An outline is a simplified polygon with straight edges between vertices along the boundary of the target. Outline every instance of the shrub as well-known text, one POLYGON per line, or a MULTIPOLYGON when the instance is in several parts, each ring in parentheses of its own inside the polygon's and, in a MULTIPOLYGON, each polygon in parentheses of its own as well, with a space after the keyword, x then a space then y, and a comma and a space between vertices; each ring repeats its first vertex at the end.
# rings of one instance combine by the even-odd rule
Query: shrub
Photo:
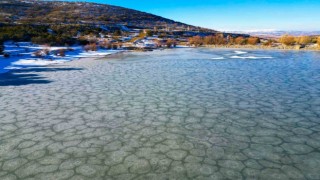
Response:
POLYGON ((145 32, 146 36, 151 37, 149 36, 153 36, 153 32, 150 30, 146 30, 145 32))
POLYGON ((92 44, 89 44, 85 46, 84 45, 84 50, 87 51, 97 51, 97 47, 95 43, 90 43, 92 44))
POLYGON ((203 45, 204 40, 203 39, 201 36, 195 36, 190 38, 189 39, 189 44, 197 46, 199 46, 203 45))
POLYGON ((225 39, 223 34, 216 34, 214 37, 214 44, 219 45, 227 44, 226 43, 226 39, 225 39))
POLYGON ((177 43, 174 39, 168 39, 166 43, 167 48, 176 47, 177 43))
POLYGON ((97 51, 97 48, 96 43, 92 43, 90 46, 92 51, 97 51))
POLYGON ((265 42, 262 44, 265 46, 271 46, 273 42, 271 41, 273 40, 269 40, 265 42))
POLYGON ((306 45, 312 42, 312 41, 311 37, 307 36, 301 36, 300 38, 299 36, 297 42, 301 45, 306 45))
POLYGON ((117 30, 112 34, 115 36, 121 36, 122 34, 121 30, 117 30))
POLYGON ((145 35, 144 31, 140 31, 139 36, 137 37, 142 38, 146 37, 146 33, 145 35))
POLYGON ((50 50, 48 49, 44 49, 43 52, 46 56, 50 54, 50 50))
POLYGON ((294 45, 295 43, 296 42, 294 37, 289 35, 285 35, 281 37, 279 41, 281 43, 287 46, 294 45))
POLYGON ((209 45, 221 45, 226 44, 226 40, 223 35, 224 34, 218 34, 214 36, 206 36, 204 39, 204 44, 209 45))
POLYGON ((259 43, 260 43, 260 38, 256 37, 249 37, 247 40, 247 44, 254 45, 255 45, 259 43))
POLYGON ((317 39, 317 43, 320 48, 320 35, 317 39))
POLYGON ((111 49, 111 42, 107 40, 103 40, 105 41, 99 43, 99 46, 103 48, 110 49, 111 49))
POLYGON ((206 36, 204 39, 204 44, 208 45, 212 45, 215 44, 215 37, 211 35, 212 36, 206 36))
POLYGON ((49 49, 41 49, 43 50, 39 50, 34 53, 35 56, 37 57, 41 57, 41 58, 46 56, 49 55, 50 51, 49 49))
POLYGON ((153 41, 156 43, 157 47, 162 47, 163 46, 163 42, 157 39, 158 40, 153 41))
POLYGON ((244 37, 240 36, 235 39, 235 44, 241 45, 245 45, 246 43, 246 39, 244 37))

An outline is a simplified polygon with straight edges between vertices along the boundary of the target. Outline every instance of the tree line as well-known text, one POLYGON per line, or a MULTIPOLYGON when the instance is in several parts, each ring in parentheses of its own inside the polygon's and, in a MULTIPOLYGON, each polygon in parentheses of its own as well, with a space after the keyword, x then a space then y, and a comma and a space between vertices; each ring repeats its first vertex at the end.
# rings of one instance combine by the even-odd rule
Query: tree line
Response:
POLYGON ((203 37, 199 36, 195 36, 188 39, 188 43, 191 45, 197 46, 206 45, 247 45, 247 44, 251 45, 255 45, 259 43, 260 43, 260 38, 256 37, 242 37, 244 36, 233 37, 229 35, 226 37, 222 34, 218 34, 214 35, 211 35, 203 37))
POLYGON ((226 36, 222 34, 215 34, 217 35, 212 35, 203 37, 199 36, 195 36, 188 39, 189 46, 190 45, 198 46, 207 45, 254 45, 261 44, 266 46, 270 46, 274 43, 282 43, 282 44, 287 46, 298 45, 304 46, 310 44, 318 44, 319 48, 320 46, 320 35, 319 37, 313 36, 301 36, 297 37, 288 35, 285 35, 278 39, 277 40, 273 39, 266 39, 262 41, 259 37, 242 37, 244 36, 233 37, 230 35, 226 36))
POLYGON ((284 45, 289 46, 296 45, 304 45, 302 46, 309 44, 315 44, 317 43, 320 47, 320 35, 319 37, 313 36, 301 36, 297 37, 289 35, 283 35, 278 41, 284 45))

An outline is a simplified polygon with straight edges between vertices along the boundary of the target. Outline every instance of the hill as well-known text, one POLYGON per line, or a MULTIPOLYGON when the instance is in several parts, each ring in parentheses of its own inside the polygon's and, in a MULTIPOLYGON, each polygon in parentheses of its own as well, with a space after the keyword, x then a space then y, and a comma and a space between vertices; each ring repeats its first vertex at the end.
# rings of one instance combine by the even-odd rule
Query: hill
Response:
POLYGON ((48 25, 53 24, 94 25, 110 25, 119 24, 131 27, 146 28, 153 28, 155 27, 161 29, 201 31, 211 32, 215 32, 214 30, 206 29, 189 25, 179 22, 178 22, 148 13, 121 7, 103 4, 79 2, 46 1, 32 0, 2 0, 0 3, 0 23, 15 24, 35 24, 48 25))

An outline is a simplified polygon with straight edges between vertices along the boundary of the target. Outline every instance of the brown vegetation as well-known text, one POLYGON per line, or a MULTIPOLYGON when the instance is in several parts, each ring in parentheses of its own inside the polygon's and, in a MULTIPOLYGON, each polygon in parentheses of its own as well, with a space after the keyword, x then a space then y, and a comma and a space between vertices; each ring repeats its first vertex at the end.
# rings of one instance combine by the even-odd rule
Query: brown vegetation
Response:
POLYGON ((226 40, 223 35, 224 34, 218 34, 214 36, 214 44, 217 45, 221 45, 226 44, 226 40))
POLYGON ((258 45, 256 44, 260 43, 260 39, 257 37, 249 37, 247 40, 247 44, 254 45, 258 45))
POLYGON ((215 44, 215 37, 211 35, 212 36, 206 36, 204 39, 204 43, 210 45, 215 44))
POLYGON ((256 44, 260 43, 260 38, 256 37, 252 37, 246 38, 241 36, 234 38, 230 36, 229 35, 226 39, 223 34, 215 34, 217 35, 213 35, 207 36, 203 38, 199 36, 195 36, 191 38, 189 38, 189 44, 192 45, 196 46, 205 45, 224 45, 228 44, 230 45, 234 44, 239 45, 247 45, 245 44, 254 45, 258 45, 256 44))
POLYGON ((168 39, 166 42, 167 49, 168 48, 176 47, 177 43, 176 40, 172 39, 168 39))
POLYGON ((312 38, 308 36, 300 36, 302 37, 297 37, 296 42, 301 45, 306 45, 312 42, 312 38))
POLYGON ((146 30, 145 32, 146 36, 150 37, 153 36, 154 33, 150 30, 146 30))
POLYGON ((288 35, 283 35, 280 39, 276 40, 272 39, 261 39, 258 37, 242 37, 244 36, 233 37, 229 35, 225 38, 223 34, 215 34, 217 35, 212 35, 204 37, 196 36, 189 38, 189 42, 188 40, 189 45, 192 45, 197 47, 203 45, 233 45, 237 46, 248 45, 255 46, 260 44, 263 46, 272 46, 276 48, 280 44, 276 44, 279 42, 287 46, 300 45, 299 48, 305 48, 306 45, 311 44, 318 44, 320 49, 320 37, 310 36, 304 36, 296 37, 288 35))
POLYGON ((105 41, 99 43, 99 47, 107 49, 111 49, 112 48, 112 44, 111 41, 107 40, 103 40, 105 41))
POLYGON ((245 45, 247 41, 246 40, 244 37, 240 36, 235 39, 235 44, 241 45, 245 45))
POLYGON ((84 48, 85 51, 97 51, 97 47, 96 43, 90 43, 92 44, 85 45, 84 48))
POLYGON ((34 53, 35 56, 37 57, 41 57, 42 58, 50 54, 50 50, 48 49, 41 49, 43 50, 39 50, 34 53))
POLYGON ((197 46, 206 45, 221 45, 226 44, 226 40, 223 36, 223 34, 215 34, 217 35, 212 36, 214 35, 207 36, 203 38, 200 36, 196 36, 189 38, 189 41, 188 41, 190 45, 193 45, 197 47, 197 46))
POLYGON ((161 47, 165 44, 160 40, 156 39, 154 42, 156 43, 157 47, 161 47))
POLYGON ((282 36, 279 40, 279 42, 287 46, 294 45, 296 41, 295 40, 294 36, 286 35, 282 36))
POLYGON ((268 40, 262 44, 265 46, 270 46, 274 43, 273 42, 272 40, 268 40))
POLYGON ((203 38, 200 36, 195 36, 190 38, 189 39, 189 44, 192 45, 196 46, 197 47, 203 45, 203 38))

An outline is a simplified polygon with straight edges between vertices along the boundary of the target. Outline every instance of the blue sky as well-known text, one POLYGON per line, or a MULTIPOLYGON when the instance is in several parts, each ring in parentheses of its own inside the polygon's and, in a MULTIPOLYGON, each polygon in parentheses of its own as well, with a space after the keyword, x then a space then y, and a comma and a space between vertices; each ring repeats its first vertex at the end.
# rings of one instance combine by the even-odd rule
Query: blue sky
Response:
POLYGON ((221 30, 260 30, 265 29, 288 30, 320 30, 320 0, 191 0, 193 1, 187 0, 85 0, 88 2, 92 2, 103 3, 125 7, 151 13, 175 20, 194 25, 221 30))

